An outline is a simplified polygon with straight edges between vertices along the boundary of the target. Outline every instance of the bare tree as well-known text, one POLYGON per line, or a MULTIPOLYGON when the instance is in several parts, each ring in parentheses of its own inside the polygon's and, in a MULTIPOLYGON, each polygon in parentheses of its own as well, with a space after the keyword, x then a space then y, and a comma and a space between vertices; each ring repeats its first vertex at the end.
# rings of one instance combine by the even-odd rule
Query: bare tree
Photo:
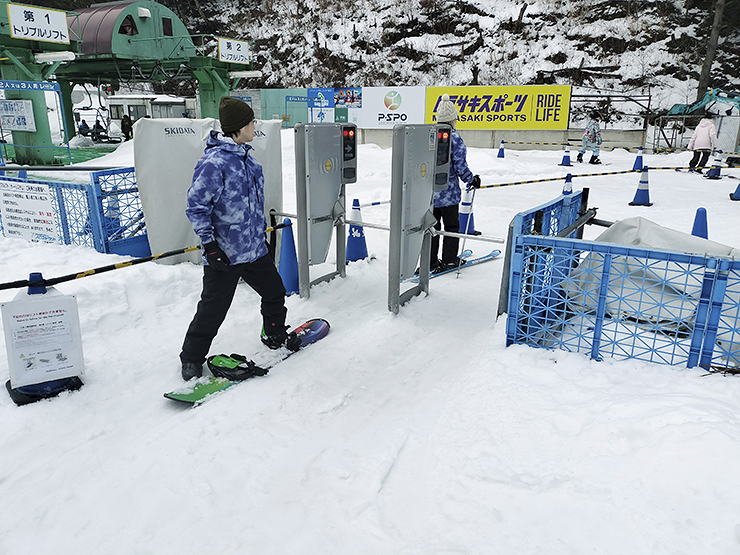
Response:
POLYGON ((716 0, 714 4, 714 17, 709 41, 697 88, 697 96, 696 101, 701 100, 709 88, 710 76, 712 66, 717 52, 720 33, 722 25, 723 16, 726 0, 716 0))

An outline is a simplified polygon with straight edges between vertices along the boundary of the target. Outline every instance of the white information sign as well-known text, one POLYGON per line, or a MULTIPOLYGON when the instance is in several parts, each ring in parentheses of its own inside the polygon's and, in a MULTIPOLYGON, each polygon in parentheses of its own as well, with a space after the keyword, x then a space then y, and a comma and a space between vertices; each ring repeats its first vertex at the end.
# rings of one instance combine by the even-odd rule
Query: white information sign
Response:
POLYGON ((249 42, 218 37, 219 61, 226 62, 246 64, 251 63, 251 51, 249 42))
POLYGON ((0 214, 5 237, 18 238, 36 242, 59 242, 51 195, 48 185, 40 183, 7 181, 0 179, 0 214))
POLYGON ((10 33, 13 38, 66 44, 70 44, 66 12, 58 10, 48 9, 25 5, 7 3, 10 33))
POLYGON ((11 382, 13 388, 82 375, 84 368, 78 310, 75 296, 66 296, 51 288, 47 288, 47 292, 43 294, 30 295, 25 291, 20 291, 12 301, 0 304, 11 382))
POLYGON ((22 100, 0 100, 0 125, 3 130, 14 131, 23 131, 36 132, 35 121, 33 111, 33 102, 30 100, 22 100))

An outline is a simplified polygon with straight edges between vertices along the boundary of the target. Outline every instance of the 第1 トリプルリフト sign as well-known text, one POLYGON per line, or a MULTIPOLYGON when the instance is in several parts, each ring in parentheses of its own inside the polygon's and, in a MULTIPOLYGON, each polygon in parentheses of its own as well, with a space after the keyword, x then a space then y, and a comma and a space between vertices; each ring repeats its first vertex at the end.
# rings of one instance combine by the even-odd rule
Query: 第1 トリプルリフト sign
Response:
POLYGON ((538 130, 567 129, 568 124, 571 92, 571 86, 543 85, 530 85, 528 86, 502 86, 432 87, 427 88, 426 101, 426 123, 435 123, 437 107, 443 94, 447 93, 459 112, 458 129, 534 129, 538 130))
POLYGON ((70 44, 66 12, 58 10, 48 9, 25 5, 7 3, 9 23, 9 30, 12 37, 18 39, 66 44, 70 44))

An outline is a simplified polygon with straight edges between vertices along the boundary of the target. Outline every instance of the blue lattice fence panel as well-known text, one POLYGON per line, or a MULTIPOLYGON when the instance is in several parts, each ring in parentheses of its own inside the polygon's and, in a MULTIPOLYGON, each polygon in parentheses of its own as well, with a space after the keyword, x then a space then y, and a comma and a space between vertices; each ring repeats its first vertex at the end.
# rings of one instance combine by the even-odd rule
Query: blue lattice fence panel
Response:
POLYGON ((593 357, 635 358, 655 363, 697 365, 701 351, 707 357, 736 360, 740 348, 738 332, 738 300, 740 296, 740 277, 733 261, 688 254, 644 249, 584 241, 519 235, 516 240, 512 262, 512 280, 509 303, 510 311, 507 323, 507 344, 522 343, 534 346, 589 353, 593 357), (704 339, 715 331, 718 339, 707 346, 704 339), (731 264, 733 270, 722 272, 721 267, 731 264))
POLYGON ((735 371, 740 370, 740 260, 719 259, 712 270, 716 271, 716 281, 708 311, 706 339, 703 346, 700 365, 717 369, 731 369, 735 371))
POLYGON ((554 236, 577 220, 582 197, 582 190, 569 195, 562 195, 549 202, 517 215, 514 220, 514 236, 523 234, 528 235, 537 235, 554 236))
POLYGON ((90 173, 97 200, 98 206, 101 216, 101 223, 103 231, 103 246, 104 252, 123 254, 128 254, 134 256, 147 256, 151 254, 148 242, 142 205, 136 181, 134 167, 100 171, 90 173))
POLYGON ((91 211, 96 209, 90 184, 54 182, 46 182, 54 193, 52 197, 57 219, 57 226, 60 236, 65 244, 82 245, 97 248, 94 226, 90 218, 91 211))

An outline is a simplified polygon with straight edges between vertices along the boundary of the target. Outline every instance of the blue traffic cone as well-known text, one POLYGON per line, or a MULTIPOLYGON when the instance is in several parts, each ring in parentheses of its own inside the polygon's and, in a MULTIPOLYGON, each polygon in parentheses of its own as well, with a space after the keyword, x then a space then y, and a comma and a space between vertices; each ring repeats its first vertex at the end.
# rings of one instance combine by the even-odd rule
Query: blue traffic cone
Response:
POLYGON ((650 203, 649 194, 648 167, 644 165, 639 184, 633 201, 628 204, 631 206, 652 206, 652 203, 650 203))
POLYGON ((461 234, 474 235, 480 235, 481 233, 475 230, 474 218, 473 211, 474 189, 465 188, 462 193, 462 197, 459 214, 459 231, 461 234))
MULTIPOLYGON (((364 227, 350 224, 346 250, 346 259, 348 262, 353 261, 363 260, 367 258, 368 254, 364 232, 364 227)), ((350 220, 362 222, 359 200, 354 198, 352 209, 350 215, 350 220)))
POLYGON ((705 208, 701 207, 697 209, 693 226, 691 234, 694 236, 703 238, 708 240, 707 217, 707 213, 705 208))
POLYGON ((288 295, 299 293, 299 282, 298 263, 296 250, 292 228, 290 218, 285 218, 283 222, 287 226, 282 229, 282 238, 279 265, 278 268, 285 288, 288 295))
POLYGON ((497 157, 499 158, 503 158, 505 157, 504 150, 504 140, 501 140, 500 146, 497 157))
POLYGON ((568 172, 565 179, 565 183, 561 194, 564 195, 568 195, 572 194, 572 175, 568 172))
POLYGON ((642 169, 644 167, 643 158, 643 148, 639 147, 638 153, 633 166, 633 171, 637 171, 642 169))
POLYGON ((569 143, 566 143, 565 151, 562 160, 562 162, 558 165, 563 166, 572 166, 570 156, 569 143))
POLYGON ((721 168, 722 164, 721 157, 722 151, 720 150, 716 156, 711 167, 705 175, 706 178, 711 179, 721 179, 721 168))
POLYGON ((739 183, 734 193, 730 193, 729 195, 731 200, 736 201, 740 201, 740 183, 739 183))

